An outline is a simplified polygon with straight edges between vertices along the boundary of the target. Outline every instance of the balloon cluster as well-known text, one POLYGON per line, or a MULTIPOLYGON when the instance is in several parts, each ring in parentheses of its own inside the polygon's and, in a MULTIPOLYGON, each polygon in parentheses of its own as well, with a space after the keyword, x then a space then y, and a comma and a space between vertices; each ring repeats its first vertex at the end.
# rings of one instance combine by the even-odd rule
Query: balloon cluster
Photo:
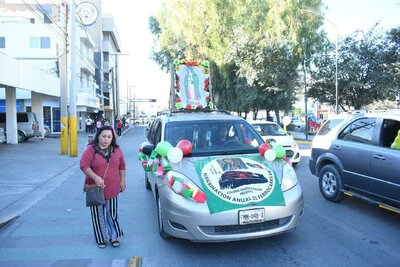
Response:
POLYGON ((145 155, 143 152, 143 147, 150 143, 144 142, 141 146, 139 150, 139 160, 141 160, 143 168, 147 171, 151 171, 160 175, 164 175, 166 171, 171 169, 170 163, 174 164, 178 163, 182 160, 183 156, 191 153, 192 149, 192 143, 188 140, 180 140, 175 148, 167 141, 162 141, 158 143, 156 147, 152 152, 150 156, 145 155))
POLYGON ((259 151, 261 155, 262 156, 268 161, 273 161, 276 159, 283 159, 287 161, 288 161, 286 157, 285 158, 286 152, 286 151, 284 147, 280 145, 277 145, 275 141, 267 140, 266 139, 266 143, 261 144, 259 147, 259 151))

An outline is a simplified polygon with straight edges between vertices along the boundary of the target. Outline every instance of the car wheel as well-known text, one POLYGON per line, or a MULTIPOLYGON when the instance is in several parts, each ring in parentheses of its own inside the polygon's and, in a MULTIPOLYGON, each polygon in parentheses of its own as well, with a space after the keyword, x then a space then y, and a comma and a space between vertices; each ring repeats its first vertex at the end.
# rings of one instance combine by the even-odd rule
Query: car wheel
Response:
POLYGON ((163 219, 161 203, 160 199, 157 193, 157 207, 158 223, 159 233, 161 237, 165 239, 171 237, 165 232, 163 224, 163 219))
POLYGON ((147 190, 151 190, 151 186, 147 177, 146 175, 145 178, 145 187, 147 190))
POLYGON ((296 163, 292 163, 292 167, 294 167, 298 165, 298 162, 294 162, 296 163))
POLYGON ((322 168, 319 174, 319 185, 320 191, 324 197, 326 199, 330 201, 337 202, 339 202, 343 197, 343 187, 342 178, 340 173, 336 166, 329 164, 331 165, 327 165, 322 168))
POLYGON ((26 138, 23 132, 19 131, 18 132, 18 143, 21 143, 25 141, 26 139, 26 138))

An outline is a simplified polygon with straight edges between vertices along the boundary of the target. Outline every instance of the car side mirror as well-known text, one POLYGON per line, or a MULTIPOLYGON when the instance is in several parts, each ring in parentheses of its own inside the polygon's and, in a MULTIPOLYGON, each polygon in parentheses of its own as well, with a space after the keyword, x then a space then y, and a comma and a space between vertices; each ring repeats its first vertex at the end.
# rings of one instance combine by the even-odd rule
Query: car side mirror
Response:
POLYGON ((153 144, 148 144, 144 146, 143 145, 142 151, 145 155, 149 155, 150 156, 152 151, 156 148, 155 147, 153 144))

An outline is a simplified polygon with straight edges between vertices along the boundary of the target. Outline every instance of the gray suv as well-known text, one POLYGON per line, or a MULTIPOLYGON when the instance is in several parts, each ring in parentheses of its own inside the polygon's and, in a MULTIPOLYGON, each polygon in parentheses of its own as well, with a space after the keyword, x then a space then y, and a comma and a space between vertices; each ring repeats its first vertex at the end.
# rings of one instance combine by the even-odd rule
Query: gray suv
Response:
MULTIPOLYGON (((35 113, 33 112, 17 112, 17 119, 18 139, 18 143, 21 143, 33 137, 40 137, 41 135, 37 118, 35 113)), ((6 113, 4 112, 0 112, 0 128, 4 128, 5 132, 7 131, 6 126, 6 113)))
POLYGON ((325 199, 336 202, 341 200, 344 194, 362 199, 393 211, 400 212, 400 147, 394 145, 396 137, 400 142, 400 112, 378 112, 374 113, 359 113, 342 117, 336 117, 327 121, 321 128, 313 140, 309 166, 311 173, 319 178, 319 189, 325 199))

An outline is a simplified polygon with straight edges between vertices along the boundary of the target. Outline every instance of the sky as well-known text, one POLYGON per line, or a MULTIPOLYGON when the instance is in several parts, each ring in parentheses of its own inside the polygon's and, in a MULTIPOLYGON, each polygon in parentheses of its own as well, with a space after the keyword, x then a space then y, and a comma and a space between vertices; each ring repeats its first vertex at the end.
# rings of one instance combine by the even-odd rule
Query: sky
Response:
MULTIPOLYGON (((103 0, 103 12, 113 14, 117 28, 121 41, 121 53, 128 54, 119 56, 121 98, 125 98, 128 86, 130 88, 132 95, 138 98, 154 98, 158 99, 158 105, 167 107, 169 94, 170 76, 159 68, 157 64, 149 58, 152 44, 152 36, 148 28, 148 19, 150 15, 155 14, 160 7, 162 0, 133 1, 123 0, 103 0)), ((336 27, 339 38, 343 37, 353 32, 358 29, 365 30, 374 25, 377 21, 381 21, 381 26, 388 29, 393 27, 400 26, 400 0, 322 0, 327 8, 324 13, 326 18, 324 27, 328 33, 328 37, 334 40, 336 31, 336 27)), ((144 108, 148 108, 151 103, 139 103, 144 108)))

